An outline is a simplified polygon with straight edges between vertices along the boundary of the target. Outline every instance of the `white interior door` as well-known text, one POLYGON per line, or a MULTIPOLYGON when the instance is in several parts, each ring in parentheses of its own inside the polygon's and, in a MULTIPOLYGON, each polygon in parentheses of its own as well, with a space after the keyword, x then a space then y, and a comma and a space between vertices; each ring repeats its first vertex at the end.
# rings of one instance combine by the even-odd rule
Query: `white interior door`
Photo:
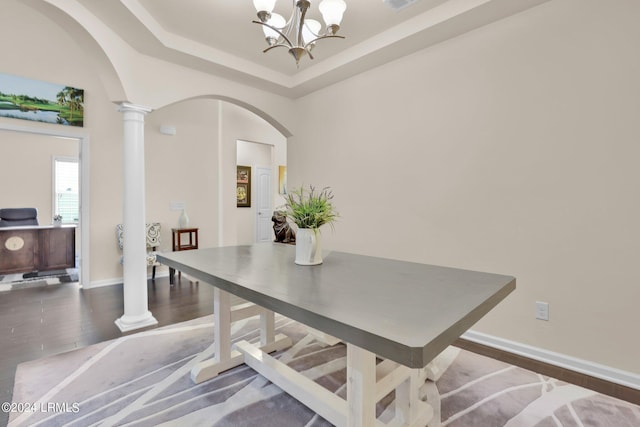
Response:
POLYGON ((255 184, 254 188, 258 190, 255 195, 256 207, 256 242, 265 242, 273 240, 272 223, 271 219, 272 215, 272 201, 273 197, 272 188, 272 169, 265 167, 256 167, 255 174, 255 184))

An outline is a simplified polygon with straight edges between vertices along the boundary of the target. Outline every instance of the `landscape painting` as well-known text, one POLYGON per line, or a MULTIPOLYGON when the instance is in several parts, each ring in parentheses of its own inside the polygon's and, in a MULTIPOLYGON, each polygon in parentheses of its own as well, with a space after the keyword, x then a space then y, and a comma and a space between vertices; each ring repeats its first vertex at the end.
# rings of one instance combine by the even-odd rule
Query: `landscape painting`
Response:
POLYGON ((0 117, 4 117, 65 125, 83 127, 84 104, 84 90, 72 87, 0 73, 0 117))

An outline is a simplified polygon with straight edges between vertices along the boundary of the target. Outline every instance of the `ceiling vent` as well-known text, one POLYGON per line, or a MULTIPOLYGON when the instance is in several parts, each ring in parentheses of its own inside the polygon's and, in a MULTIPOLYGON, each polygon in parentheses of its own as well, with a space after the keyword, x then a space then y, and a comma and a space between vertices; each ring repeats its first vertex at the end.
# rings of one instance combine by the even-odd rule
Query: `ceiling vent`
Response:
POLYGON ((393 9, 397 11, 409 6, 415 3, 418 0, 383 0, 384 3, 393 9))

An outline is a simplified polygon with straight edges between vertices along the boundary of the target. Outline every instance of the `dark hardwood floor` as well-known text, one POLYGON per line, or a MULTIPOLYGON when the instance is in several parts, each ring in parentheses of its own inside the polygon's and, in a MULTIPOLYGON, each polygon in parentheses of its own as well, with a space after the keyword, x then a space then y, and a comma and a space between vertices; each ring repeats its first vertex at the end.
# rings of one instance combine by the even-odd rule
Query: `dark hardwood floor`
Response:
MULTIPOLYGON (((123 335, 113 322, 123 314, 123 300, 122 285, 118 285, 82 290, 76 282, 62 284, 0 292, 0 402, 11 402, 16 368, 19 363, 45 357, 119 337, 123 335)), ((176 274, 176 284, 170 287, 168 277, 162 277, 148 283, 149 310, 158 321, 158 327, 205 316, 213 313, 213 288, 207 284, 191 281, 184 274, 180 280, 176 274)), ((0 426, 7 424, 9 415, 0 411, 0 426)))
POLYGON ((640 405, 640 391, 632 388, 621 385, 546 363, 537 361, 529 358, 462 339, 459 339, 453 344, 460 348, 517 366, 569 383, 573 384, 638 405, 640 405))
MULTIPOLYGON (((76 282, 57 285, 0 292, 0 402, 11 402, 16 366, 23 362, 49 356, 118 337, 123 335, 113 322, 123 314, 122 284, 86 290, 80 288, 76 282)), ((207 284, 191 281, 184 274, 180 281, 176 275, 176 284, 171 287, 167 276, 148 282, 149 309, 158 321, 158 327, 213 314, 213 288, 207 284)), ((631 389, 519 356, 458 339, 456 345, 478 353, 613 396, 640 405, 640 390, 631 389)), ((9 414, 0 413, 0 425, 6 425, 9 414)))

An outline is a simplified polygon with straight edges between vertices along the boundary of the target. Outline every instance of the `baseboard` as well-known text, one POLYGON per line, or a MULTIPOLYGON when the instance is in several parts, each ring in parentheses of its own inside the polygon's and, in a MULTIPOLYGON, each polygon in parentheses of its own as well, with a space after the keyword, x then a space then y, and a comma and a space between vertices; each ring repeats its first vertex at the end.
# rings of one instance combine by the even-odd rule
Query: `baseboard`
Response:
MULTIPOLYGON (((93 281, 88 285, 83 285, 83 289, 90 289, 102 287, 106 286, 119 285, 123 284, 123 277, 115 278, 101 280, 97 281, 93 281)), ((160 270, 156 272, 156 278, 166 277, 170 276, 168 270, 160 270)), ((147 279, 149 280, 151 279, 151 275, 148 275, 147 279)))
POLYGON ((640 375, 581 359, 550 351, 471 330, 469 330, 460 338, 476 343, 545 363, 617 384, 635 389, 640 391, 640 375))
POLYGON ((90 289, 119 284, 123 284, 123 279, 121 278, 116 278, 112 279, 107 279, 96 281, 89 282, 91 283, 87 285, 86 284, 82 284, 83 289, 90 289))

